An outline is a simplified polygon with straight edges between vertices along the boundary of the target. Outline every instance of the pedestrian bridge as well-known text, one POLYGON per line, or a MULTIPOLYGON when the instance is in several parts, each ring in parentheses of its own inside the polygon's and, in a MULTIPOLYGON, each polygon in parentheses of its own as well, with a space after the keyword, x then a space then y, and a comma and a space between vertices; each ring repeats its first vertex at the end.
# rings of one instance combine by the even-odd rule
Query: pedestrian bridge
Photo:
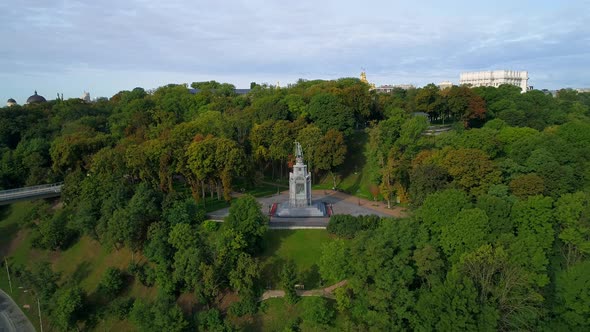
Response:
POLYGON ((0 205, 4 205, 13 203, 18 201, 29 200, 44 198, 48 198, 61 196, 62 186, 63 188, 63 181, 58 183, 28 187, 19 188, 0 191, 0 205))

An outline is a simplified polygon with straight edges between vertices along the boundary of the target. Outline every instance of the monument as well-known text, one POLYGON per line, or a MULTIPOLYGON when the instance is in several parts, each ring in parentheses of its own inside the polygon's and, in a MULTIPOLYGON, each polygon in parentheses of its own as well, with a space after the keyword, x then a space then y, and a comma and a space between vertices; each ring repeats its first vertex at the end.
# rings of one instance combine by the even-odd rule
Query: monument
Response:
POLYGON ((295 142, 295 150, 296 162, 293 167, 293 171, 289 173, 289 201, 279 204, 276 208, 275 216, 282 217, 322 217, 326 216, 326 206, 324 202, 312 202, 311 185, 311 175, 308 171, 307 166, 304 162, 302 149, 300 143, 295 142))

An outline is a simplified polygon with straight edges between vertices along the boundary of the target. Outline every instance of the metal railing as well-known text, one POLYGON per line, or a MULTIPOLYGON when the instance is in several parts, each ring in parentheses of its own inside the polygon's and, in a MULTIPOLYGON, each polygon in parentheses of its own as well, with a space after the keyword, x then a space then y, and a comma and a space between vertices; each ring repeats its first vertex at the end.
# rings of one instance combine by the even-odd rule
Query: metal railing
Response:
POLYGON ((58 183, 28 187, 19 188, 0 191, 0 201, 4 201, 22 198, 31 197, 49 194, 60 194, 63 186, 63 181, 58 183))

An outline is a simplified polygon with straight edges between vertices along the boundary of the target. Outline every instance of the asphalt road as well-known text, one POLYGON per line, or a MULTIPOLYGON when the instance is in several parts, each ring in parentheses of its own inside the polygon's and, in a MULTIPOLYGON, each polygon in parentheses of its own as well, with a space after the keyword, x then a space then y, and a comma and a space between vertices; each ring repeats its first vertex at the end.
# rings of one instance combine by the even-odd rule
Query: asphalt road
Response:
POLYGON ((15 302, 4 291, 0 290, 0 332, 35 332, 35 329, 31 323, 15 302))

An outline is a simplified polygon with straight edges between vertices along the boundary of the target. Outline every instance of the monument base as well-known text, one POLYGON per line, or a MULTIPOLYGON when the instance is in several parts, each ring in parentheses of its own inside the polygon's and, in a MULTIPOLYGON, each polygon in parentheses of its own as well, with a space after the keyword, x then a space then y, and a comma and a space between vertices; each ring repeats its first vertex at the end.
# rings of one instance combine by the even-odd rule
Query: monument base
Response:
POLYGON ((272 216, 279 217, 283 217, 287 218, 292 217, 324 217, 328 215, 325 203, 321 202, 312 202, 311 206, 301 207, 290 207, 289 202, 285 202, 280 204, 276 207, 276 211, 272 216))

